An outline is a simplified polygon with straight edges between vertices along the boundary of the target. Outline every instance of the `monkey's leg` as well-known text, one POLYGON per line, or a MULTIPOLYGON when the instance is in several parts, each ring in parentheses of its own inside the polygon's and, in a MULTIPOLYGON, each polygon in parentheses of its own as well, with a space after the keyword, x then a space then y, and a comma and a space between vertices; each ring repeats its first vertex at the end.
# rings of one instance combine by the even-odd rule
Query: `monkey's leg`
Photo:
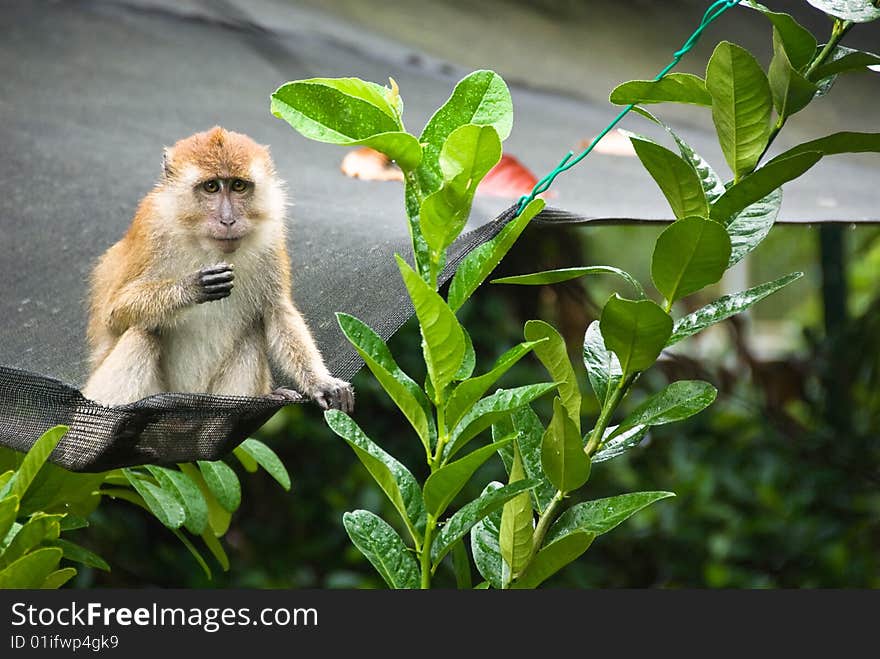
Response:
POLYGON ((227 361, 221 366, 209 385, 208 392, 217 395, 244 396, 262 396, 268 394, 271 388, 271 375, 266 354, 265 340, 261 332, 254 331, 235 343, 233 353, 227 361))
POLYGON ((280 305, 268 311, 265 316, 266 338, 270 353, 285 372, 293 378, 304 393, 312 398, 324 409, 339 409, 347 413, 352 413, 354 405, 354 391, 350 384, 331 376, 311 335, 303 317, 290 301, 285 299, 280 305))
POLYGON ((83 390, 83 396, 106 405, 119 405, 136 401, 147 396, 164 391, 160 367, 160 343, 158 337, 142 329, 129 328, 123 334, 103 361, 95 370, 83 390))

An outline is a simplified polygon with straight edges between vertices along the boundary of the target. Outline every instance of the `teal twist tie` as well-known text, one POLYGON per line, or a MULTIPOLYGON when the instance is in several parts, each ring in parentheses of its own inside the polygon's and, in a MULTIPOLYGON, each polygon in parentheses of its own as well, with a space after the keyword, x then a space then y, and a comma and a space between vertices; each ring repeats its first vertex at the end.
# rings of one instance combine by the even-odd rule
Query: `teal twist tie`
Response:
MULTIPOLYGON (((518 216, 531 201, 538 195, 548 190, 559 175, 575 166, 589 154, 593 151, 594 147, 634 108, 636 104, 630 104, 623 109, 592 141, 575 159, 573 151, 569 151, 556 167, 537 182, 530 194, 520 197, 516 214, 518 216)), ((698 27, 685 42, 679 50, 674 53, 671 61, 653 80, 658 81, 665 77, 696 44, 706 28, 728 10, 739 4, 742 0, 717 0, 706 10, 698 27)))

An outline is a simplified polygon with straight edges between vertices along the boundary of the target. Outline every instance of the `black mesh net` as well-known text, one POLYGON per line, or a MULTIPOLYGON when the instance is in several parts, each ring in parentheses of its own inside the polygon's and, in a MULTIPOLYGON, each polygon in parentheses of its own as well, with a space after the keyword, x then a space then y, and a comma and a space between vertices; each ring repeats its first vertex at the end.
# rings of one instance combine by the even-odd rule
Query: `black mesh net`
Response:
MULTIPOLYGON (((343 150, 305 140, 269 113, 269 94, 285 81, 320 76, 356 76, 380 82, 394 76, 406 102, 406 122, 411 128, 423 125, 465 72, 406 47, 337 23, 335 19, 282 2, 260 17, 247 13, 248 3, 150 0, 53 2, 0 0, 0 57, 6 64, 0 83, 0 282, 0 443, 25 451, 44 430, 59 423, 73 426, 52 457, 59 465, 78 470, 101 470, 122 465, 215 458, 229 451, 277 410, 281 401, 164 394, 111 410, 86 401, 78 391, 88 375, 85 338, 87 278, 96 258, 123 235, 139 199, 149 190, 160 170, 162 146, 217 124, 271 145, 278 171, 288 183, 293 202, 289 248, 294 268, 294 300, 303 312, 332 373, 349 379, 362 364, 337 327, 334 312, 355 314, 387 339, 412 313, 391 255, 410 252, 400 184, 347 179, 338 172, 343 150)), ((584 223, 596 219, 666 220, 664 202, 635 159, 597 154, 580 170, 558 179, 552 201, 573 211, 545 211, 537 221, 584 223)), ((517 126, 505 146, 540 174, 552 168, 563 151, 599 131, 613 114, 608 106, 512 84, 517 126)), ((870 181, 877 179, 877 160, 837 160, 790 186, 782 221, 877 220, 870 181), (834 199, 818 200, 814 189, 820 176, 835 181, 834 199)), ((446 276, 469 250, 497 233, 511 214, 503 212, 512 200, 479 197, 469 231, 451 250, 446 276)), ((689 116, 683 132, 704 156, 722 162, 709 125, 692 124, 689 116)), ((758 13, 744 11, 725 21, 725 37, 762 25, 758 13)), ((837 130, 833 115, 818 113, 818 124, 799 124, 800 132, 819 136, 837 130)), ((877 108, 865 94, 844 96, 851 107, 877 108)), ((847 127, 866 130, 876 122, 857 113, 847 127)), ((654 58, 633 66, 633 76, 659 68, 654 58)), ((675 45, 664 38, 665 51, 675 45)))

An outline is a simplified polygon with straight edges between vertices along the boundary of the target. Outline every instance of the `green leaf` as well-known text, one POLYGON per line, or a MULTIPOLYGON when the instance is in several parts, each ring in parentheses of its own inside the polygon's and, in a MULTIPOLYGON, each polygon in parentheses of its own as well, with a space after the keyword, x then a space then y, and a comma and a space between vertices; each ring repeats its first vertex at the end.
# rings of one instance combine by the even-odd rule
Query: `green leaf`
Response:
POLYGON ((537 398, 556 388, 556 383, 540 383, 507 390, 501 389, 476 403, 462 418, 450 435, 450 440, 443 452, 444 461, 449 459, 465 446, 471 439, 513 410, 528 404, 537 398))
POLYGON ((858 23, 874 21, 880 17, 880 7, 878 7, 867 0, 806 0, 813 6, 832 16, 845 20, 858 23))
POLYGON ((19 508, 19 497, 15 495, 11 495, 0 500, 0 543, 6 537, 15 522, 19 508))
POLYGON ((277 89, 271 96, 271 111, 273 115, 285 121, 308 139, 345 146, 363 145, 378 150, 397 162, 405 171, 415 170, 421 160, 422 152, 419 142, 414 136, 405 133, 396 112, 388 101, 383 87, 352 78, 337 79, 316 78, 286 83, 277 89))
POLYGON ((624 430, 638 426, 657 426, 683 420, 698 413, 714 402, 718 392, 710 383, 694 380, 682 380, 670 384, 638 405, 620 424, 610 437, 620 435, 624 430))
POLYGON ((196 535, 200 534, 208 527, 208 507, 205 499, 198 487, 190 478, 180 471, 157 466, 147 465, 147 469, 156 480, 161 488, 175 498, 182 507, 185 513, 185 519, 184 524, 188 531, 196 535))
POLYGON ((681 157, 664 147, 649 140, 640 138, 633 135, 630 139, 640 160, 660 188, 667 200, 676 218, 680 219, 690 216, 708 216, 708 206, 701 181, 693 167, 681 157))
POLYGON ((608 532, 639 511, 657 501, 675 496, 673 492, 654 491, 625 494, 576 504, 563 513, 550 528, 547 535, 548 544, 556 541, 572 534, 588 532, 597 536, 608 532))
POLYGON ((559 490, 566 494, 579 488, 587 482, 590 474, 590 460, 584 451, 579 429, 574 425, 558 396, 554 401, 554 410, 552 418, 543 436, 541 453, 543 470, 550 482, 559 490))
POLYGON ((768 76, 774 104, 781 121, 805 108, 816 95, 818 88, 815 84, 808 80, 799 72, 797 67, 790 59, 778 30, 774 27, 773 36, 774 55, 771 60, 768 76))
POLYGON ((427 512, 435 518, 439 518, 455 497, 467 483, 475 471, 502 447, 510 443, 515 438, 511 436, 505 439, 475 450, 463 458, 450 463, 433 472, 428 478, 424 487, 424 499, 427 512))
POLYGON ((5 567, 44 542, 48 542, 58 539, 60 532, 59 521, 63 515, 46 515, 37 513, 21 526, 0 554, 0 567, 5 567))
POLYGON ((538 320, 529 320, 524 327, 524 337, 527 341, 540 342, 532 349, 557 385, 559 395, 571 421, 579 433, 580 427, 580 416, 582 399, 575 372, 569 359, 564 339, 555 328, 545 322, 538 320))
MULTIPOLYGON (((509 415, 493 424, 492 431, 493 440, 498 441, 511 435, 515 436, 527 478, 534 480, 538 483, 531 491, 534 508, 539 513, 543 513, 556 493, 556 489, 545 476, 541 460, 542 442, 545 429, 540 419, 529 404, 512 411, 509 415)), ((508 475, 512 469, 514 458, 513 445, 507 445, 498 450, 508 475)))
POLYGON ((337 313, 336 317, 340 327, 348 340, 354 347, 388 395, 401 411, 415 430, 425 447, 430 447, 437 430, 430 421, 432 418, 430 405, 423 391, 397 364, 391 352, 381 337, 364 323, 353 316, 343 313, 337 313))
POLYGON ((28 589, 39 588, 57 567, 62 555, 62 550, 54 547, 46 547, 27 554, 16 560, 0 572, 0 589, 4 590, 11 589, 28 589))
POLYGON ((77 544, 64 539, 57 539, 49 544, 61 549, 63 553, 63 558, 71 561, 80 563, 87 566, 108 572, 112 571, 109 565, 105 560, 95 553, 88 549, 77 544))
POLYGON ((880 153, 880 133, 843 132, 839 132, 828 136, 803 143, 777 156, 767 163, 763 169, 778 163, 787 162, 794 157, 806 157, 817 153, 821 156, 835 155, 846 153, 880 153))
POLYGON ((229 559, 224 549, 217 536, 216 537, 210 529, 206 529, 200 536, 208 549, 215 558, 223 571, 228 572, 230 567, 229 559))
POLYGON ((183 525, 186 518, 184 509, 174 496, 146 479, 133 469, 123 469, 123 472, 132 486, 139 495, 150 512, 165 526, 170 529, 176 529, 183 525))
POLYGON ((523 275, 512 276, 491 280, 492 284, 542 285, 553 284, 575 279, 583 276, 609 274, 617 275, 629 283, 640 298, 645 298, 645 293, 640 283, 627 272, 611 266, 589 266, 558 269, 523 275))
POLYGON ((101 473, 75 473, 46 462, 33 479, 21 502, 19 514, 25 516, 37 511, 74 513, 84 517, 89 516, 99 503, 101 497, 97 493, 106 475, 101 473))
POLYGON ((535 199, 530 202, 519 216, 512 220, 491 240, 481 245, 469 253, 458 266, 450 284, 448 295, 448 302, 451 309, 456 312, 471 296, 478 287, 491 273, 510 249, 530 221, 544 208, 545 202, 541 199, 535 199))
POLYGON ((401 538, 389 524, 371 512, 363 509, 343 514, 343 524, 353 543, 375 568, 390 588, 397 589, 417 589, 420 585, 420 575, 418 565, 401 538))
POLYGON ((291 487, 291 481, 289 473, 278 456, 271 448, 261 441, 252 438, 248 438, 238 447, 259 464, 270 476, 280 484, 285 491, 290 491, 291 487))
POLYGON ((434 565, 438 565, 455 543, 462 538, 483 519, 497 512, 496 533, 495 537, 497 542, 497 529, 500 522, 500 510, 506 502, 519 495, 526 493, 538 483, 535 479, 528 479, 518 481, 505 486, 499 484, 495 487, 487 486, 479 498, 470 502, 458 510, 443 526, 432 544, 432 561, 434 565))
POLYGON ((712 98, 706 89, 705 81, 698 76, 686 73, 670 73, 660 80, 635 80, 626 82, 616 87, 610 94, 610 102, 616 105, 645 104, 668 102, 684 103, 705 106, 711 106, 712 98))
POLYGON ((768 142, 771 130, 772 95, 767 77, 755 58, 746 49, 723 40, 716 48, 707 66, 706 86, 712 97, 712 113, 722 150, 729 165, 737 179, 754 169, 768 142))
POLYGON ((40 587, 42 589, 58 589, 77 574, 77 570, 72 567, 66 567, 49 573, 40 587))
POLYGON ((585 335, 583 347, 583 358, 589 380, 600 406, 603 406, 610 392, 618 386, 623 375, 619 360, 615 354, 607 349, 601 333, 599 321, 593 321, 588 327, 585 335))
POLYGON ((769 233, 773 226, 780 210, 782 199, 782 189, 777 189, 762 199, 753 203, 735 215, 727 226, 727 231, 729 235, 732 249, 727 267, 731 267, 738 262, 757 247, 769 233))
POLYGON ((454 427, 459 422, 464 414, 468 412, 486 391, 505 373, 535 346, 537 342, 524 342, 509 350, 499 357, 490 371, 480 376, 464 380, 453 391, 445 407, 445 415, 447 426, 454 427))
POLYGON ((689 217, 673 223, 662 232, 656 242, 652 259, 652 278, 657 289, 671 303, 720 280, 728 265, 731 253, 731 241, 725 228, 719 223, 699 217, 689 217))
POLYGON ((454 380, 459 382, 467 379, 471 377, 476 366, 476 355, 474 349, 472 340, 466 329, 462 326, 463 335, 465 340, 465 354, 461 366, 455 376, 454 380))
POLYGON ((426 511, 419 484, 407 468, 373 442, 348 415, 338 410, 325 411, 325 419, 329 427, 348 443, 399 513, 414 539, 421 542, 421 534, 426 522, 426 511))
MULTIPOLYGON (((501 556, 510 568, 511 572, 514 577, 525 567, 532 553, 534 524, 533 514, 530 496, 524 492, 514 497, 505 503, 502 511, 499 540, 501 556)), ((512 484, 525 479, 525 475, 518 449, 514 443, 514 461, 508 484, 512 484)))
POLYGON ((683 339, 693 335, 714 324, 722 321, 748 308, 773 293, 802 277, 804 273, 796 272, 772 281, 746 290, 741 292, 725 296, 676 321, 673 332, 668 341, 667 346, 672 345, 683 339))
POLYGON ((669 315, 655 303, 649 300, 631 301, 614 294, 609 300, 603 309, 600 320, 600 328, 606 347, 615 353, 619 360, 624 377, 649 368, 656 360, 671 334, 673 323, 669 315))
POLYGON ((34 443, 26 454, 17 470, 14 479, 10 480, 0 493, 1 499, 11 492, 22 500, 33 480, 69 428, 59 425, 48 430, 34 443))
POLYGON ((711 207, 710 218, 726 225, 730 223, 735 215, 752 204, 763 199, 787 182, 799 177, 817 163, 823 155, 815 150, 773 159, 759 169, 730 187, 711 207))
POLYGON ((502 78, 492 71, 480 70, 469 74, 458 83, 449 99, 437 110, 425 127, 418 142, 423 145, 424 156, 415 174, 422 192, 425 196, 439 189, 443 178, 440 166, 440 155, 443 145, 454 130, 466 124, 475 124, 479 126, 492 126, 502 141, 508 137, 513 124, 513 109, 509 91, 502 78))
POLYGON ((811 62, 817 50, 817 41, 811 32, 797 22, 790 14, 774 12, 759 3, 751 1, 744 5, 760 11, 771 23, 775 33, 774 40, 778 39, 791 63, 797 70, 801 70, 811 62))
POLYGON ((89 527, 89 523, 87 519, 68 513, 60 520, 60 530, 63 532, 89 527))
POLYGON ((456 589, 472 589, 472 579, 469 556, 462 540, 458 540, 453 547, 452 551, 453 563, 453 569, 456 579, 456 589))
POLYGON ((501 140, 493 126, 480 126, 473 124, 466 124, 455 129, 447 138, 440 152, 439 163, 443 178, 442 187, 425 198, 420 207, 420 221, 423 235, 432 251, 436 254, 445 250, 459 235, 467 222, 477 187, 484 177, 500 160, 502 151, 501 140))
POLYGON ((555 573, 581 556, 589 547, 595 538, 594 534, 586 532, 579 532, 570 534, 544 546, 536 555, 524 573, 511 584, 511 588, 518 589, 534 589, 555 573))
POLYGON ((239 480, 233 469, 221 460, 216 461, 198 461, 197 463, 207 485, 222 507, 231 513, 236 511, 240 505, 241 499, 241 492, 239 480))
POLYGON ((423 339, 423 350, 428 371, 437 400, 443 400, 443 391, 454 379, 463 362, 466 346, 463 331, 453 312, 439 294, 430 287, 400 256, 396 255, 398 266, 414 306, 423 339))
POLYGON ((239 461, 245 470, 249 473, 254 473, 259 470, 259 466, 255 460, 245 451, 240 446, 233 449, 233 454, 239 461))
MULTIPOLYGON (((181 463, 177 466, 192 481, 196 484, 205 500, 208 508, 208 523, 210 528, 217 537, 222 536, 228 529, 231 519, 231 513, 224 508, 218 501, 199 470, 193 463, 181 463)), ((203 562, 202 558, 193 545, 191 551, 198 562, 203 562)), ((205 563, 204 568, 209 579, 211 577, 210 570, 205 563)))
POLYGON ((864 71, 867 67, 880 65, 880 55, 864 51, 860 51, 838 46, 840 50, 840 56, 825 63, 820 66, 811 74, 810 79, 817 82, 839 74, 855 71, 864 71))
POLYGON ((186 535, 178 529, 171 529, 172 532, 184 546, 193 557, 201 568, 208 579, 212 580, 212 573, 207 563, 202 555, 186 535))
MULTIPOLYGON (((480 574, 493 588, 500 589, 508 571, 504 564, 500 551, 499 538, 500 530, 501 512, 500 508, 486 516, 474 524, 471 530, 471 551, 475 565, 480 574)), ((482 497, 502 487, 501 483, 495 482, 490 482, 483 491, 482 497)))
POLYGON ((722 180, 705 159, 701 156, 666 124, 643 108, 637 107, 633 110, 665 129, 675 142, 683 159, 692 166, 700 181, 707 200, 710 204, 723 194, 726 188, 722 180))
POLYGON ((621 455, 630 449, 640 444, 648 430, 647 426, 642 425, 625 430, 618 435, 614 436, 618 426, 610 426, 606 428, 600 450, 593 454, 591 462, 596 463, 607 461, 621 455))

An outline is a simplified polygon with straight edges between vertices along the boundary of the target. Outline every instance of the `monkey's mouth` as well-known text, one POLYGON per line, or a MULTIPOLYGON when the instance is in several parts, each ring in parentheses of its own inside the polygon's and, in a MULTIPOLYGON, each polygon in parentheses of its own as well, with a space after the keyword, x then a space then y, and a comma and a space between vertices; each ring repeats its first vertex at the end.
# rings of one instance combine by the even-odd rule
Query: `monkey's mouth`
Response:
POLYGON ((223 253, 230 253, 236 251, 241 242, 241 237, 228 237, 212 236, 213 239, 223 253))

